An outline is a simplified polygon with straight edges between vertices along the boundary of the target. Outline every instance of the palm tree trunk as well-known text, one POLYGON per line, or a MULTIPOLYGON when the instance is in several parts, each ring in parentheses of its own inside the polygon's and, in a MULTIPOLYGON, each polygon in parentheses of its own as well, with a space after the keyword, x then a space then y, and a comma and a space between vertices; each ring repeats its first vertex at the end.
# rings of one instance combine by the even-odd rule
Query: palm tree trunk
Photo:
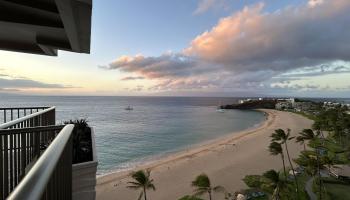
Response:
POLYGON ((143 188, 144 194, 144 200, 147 200, 146 188, 145 187, 143 188))
POLYGON ((276 187, 273 194, 273 199, 275 200, 279 200, 280 198, 279 192, 279 188, 277 185, 276 187))
POLYGON ((305 142, 303 143, 304 151, 306 151, 306 147, 305 142))
POLYGON ((285 179, 287 177, 285 164, 284 155, 282 151, 281 156, 283 167, 285 179))
POLYGON ((212 200, 211 191, 208 191, 209 196, 209 200, 212 200))
POLYGON ((299 188, 297 178, 295 174, 294 168, 292 163, 290 157, 287 144, 287 140, 285 143, 285 146, 289 162, 292 169, 293 177, 294 175, 294 179, 296 186, 296 190, 298 200, 299 198, 299 188))
POLYGON ((318 167, 318 172, 319 186, 319 200, 322 200, 322 187, 321 178, 320 167, 320 163, 318 153, 317 151, 317 167, 318 165, 317 169, 318 167))
POLYGON ((319 200, 322 200, 322 183, 320 175, 319 176, 319 187, 320 193, 319 198, 320 196, 319 200))
POLYGON ((324 131, 320 131, 322 140, 322 145, 324 145, 324 140, 325 142, 324 138, 325 139, 323 132, 324 131))

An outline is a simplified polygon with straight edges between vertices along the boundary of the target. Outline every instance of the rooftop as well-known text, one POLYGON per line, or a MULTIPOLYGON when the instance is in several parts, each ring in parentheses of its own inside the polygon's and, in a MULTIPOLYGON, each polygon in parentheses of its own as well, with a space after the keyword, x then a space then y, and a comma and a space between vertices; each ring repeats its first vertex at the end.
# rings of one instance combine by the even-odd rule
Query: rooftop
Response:
POLYGON ((0 0, 0 49, 4 50, 46 55, 57 56, 57 50, 63 50, 81 53, 90 53, 91 20, 92 0, 33 0, 29 1, 17 0, 0 0))
POLYGON ((331 167, 331 171, 334 175, 339 176, 346 177, 350 177, 350 166, 346 165, 335 165, 332 169, 331 167))

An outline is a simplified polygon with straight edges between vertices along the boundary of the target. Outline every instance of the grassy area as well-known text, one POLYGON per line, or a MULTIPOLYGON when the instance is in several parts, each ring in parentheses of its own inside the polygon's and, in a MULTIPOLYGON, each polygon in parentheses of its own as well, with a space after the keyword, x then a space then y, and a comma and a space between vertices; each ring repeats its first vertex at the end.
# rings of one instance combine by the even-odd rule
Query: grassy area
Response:
MULTIPOLYGON (((323 194, 322 199, 327 200, 341 200, 350 199, 350 185, 345 182, 341 181, 337 179, 333 178, 329 177, 331 178, 322 178, 324 186, 324 190, 323 194)), ((316 184, 317 179, 316 178, 313 184, 313 189, 316 194, 319 195, 319 187, 317 183, 316 184)))
POLYGON ((310 142, 309 145, 310 147, 314 148, 318 146, 324 146, 327 151, 328 156, 333 157, 331 158, 336 158, 336 164, 346 164, 350 162, 348 158, 349 158, 349 152, 344 151, 343 153, 344 149, 340 144, 335 143, 333 139, 329 136, 328 135, 328 140, 321 142, 320 138, 310 142))
MULTIPOLYGON (((288 183, 288 188, 286 188, 280 193, 281 197, 280 199, 283 200, 293 200, 297 199, 302 200, 309 200, 309 199, 308 195, 304 189, 307 181, 308 181, 310 177, 306 174, 302 174, 297 176, 298 183, 299 187, 299 198, 296 197, 295 188, 295 183, 291 178, 288 183)), ((263 200, 267 199, 272 196, 273 191, 271 188, 267 187, 264 183, 266 180, 263 176, 259 175, 249 175, 244 178, 244 182, 250 187, 256 189, 249 189, 245 191, 261 190, 270 195, 268 195, 264 197, 257 198, 253 198, 251 199, 258 200, 263 200)), ((283 170, 279 171, 280 175, 280 177, 284 179, 283 170)), ((286 170, 289 171, 289 169, 286 170)))
POLYGON ((286 110, 284 111, 289 112, 301 115, 302 116, 311 120, 315 121, 316 117, 316 116, 309 114, 307 114, 303 112, 299 112, 292 110, 286 110))
POLYGON ((302 174, 298 176, 297 177, 300 193, 300 196, 299 196, 301 200, 308 200, 309 198, 309 197, 306 191, 305 192, 305 187, 306 183, 309 179, 310 177, 304 173, 305 174, 302 174))
POLYGON ((350 199, 350 186, 348 185, 338 184, 330 183, 326 183, 325 186, 327 192, 330 199, 335 200, 339 200, 350 199))

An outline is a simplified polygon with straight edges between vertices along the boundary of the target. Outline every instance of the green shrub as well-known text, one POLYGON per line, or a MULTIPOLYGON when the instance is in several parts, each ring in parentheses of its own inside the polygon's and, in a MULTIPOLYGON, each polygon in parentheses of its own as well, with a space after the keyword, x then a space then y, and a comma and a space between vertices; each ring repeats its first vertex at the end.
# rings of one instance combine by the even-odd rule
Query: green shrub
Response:
POLYGON ((74 125, 73 134, 73 164, 86 162, 94 160, 93 159, 91 131, 91 128, 89 127, 86 119, 81 119, 79 120, 72 120, 64 122, 64 124, 72 124, 74 125))

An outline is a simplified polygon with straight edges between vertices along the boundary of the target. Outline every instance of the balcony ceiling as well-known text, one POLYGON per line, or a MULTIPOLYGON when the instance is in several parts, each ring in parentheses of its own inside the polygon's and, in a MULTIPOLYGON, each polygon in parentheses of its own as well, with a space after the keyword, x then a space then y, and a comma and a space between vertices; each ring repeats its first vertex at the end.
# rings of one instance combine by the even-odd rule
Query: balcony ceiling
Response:
POLYGON ((58 50, 63 50, 81 53, 90 53, 91 20, 92 0, 0 0, 0 49, 4 50, 45 55, 56 56, 58 50))

